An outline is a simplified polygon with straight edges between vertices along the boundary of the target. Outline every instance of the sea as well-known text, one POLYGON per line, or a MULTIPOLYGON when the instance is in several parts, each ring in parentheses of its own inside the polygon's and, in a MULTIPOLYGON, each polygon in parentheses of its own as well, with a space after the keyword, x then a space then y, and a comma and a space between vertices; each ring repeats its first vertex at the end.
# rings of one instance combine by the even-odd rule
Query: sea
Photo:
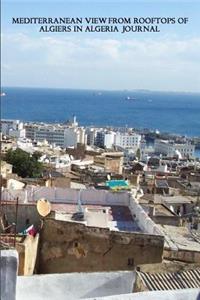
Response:
POLYGON ((9 119, 19 119, 25 121, 56 122, 60 123, 71 119, 75 114, 80 125, 85 126, 109 126, 122 127, 145 128, 183 135, 190 136, 200 136, 200 94, 194 93, 156 92, 145 90, 136 90, 130 91, 126 90, 120 91, 88 90, 82 90, 43 88, 18 88, 6 87, 1 90, 7 95, 1 98, 1 117, 9 119))

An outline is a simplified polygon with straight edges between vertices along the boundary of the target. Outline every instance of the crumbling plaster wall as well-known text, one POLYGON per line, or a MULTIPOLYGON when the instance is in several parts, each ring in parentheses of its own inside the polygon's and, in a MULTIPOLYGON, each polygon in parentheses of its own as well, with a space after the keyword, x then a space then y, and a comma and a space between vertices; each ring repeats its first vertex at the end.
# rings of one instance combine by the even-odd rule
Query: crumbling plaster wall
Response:
POLYGON ((53 273, 76 272, 115 271, 113 270, 133 270, 134 266, 138 264, 159 262, 162 260, 163 246, 163 237, 138 233, 116 232, 103 228, 88 227, 83 224, 72 222, 65 222, 47 218, 44 222, 43 228, 41 234, 41 240, 39 258, 39 273, 53 273))
POLYGON ((34 237, 30 235, 26 236, 25 240, 21 243, 16 243, 16 249, 18 253, 19 257, 19 264, 18 271, 18 275, 33 275, 36 263, 37 256, 38 250, 39 238, 39 234, 38 234, 34 237))

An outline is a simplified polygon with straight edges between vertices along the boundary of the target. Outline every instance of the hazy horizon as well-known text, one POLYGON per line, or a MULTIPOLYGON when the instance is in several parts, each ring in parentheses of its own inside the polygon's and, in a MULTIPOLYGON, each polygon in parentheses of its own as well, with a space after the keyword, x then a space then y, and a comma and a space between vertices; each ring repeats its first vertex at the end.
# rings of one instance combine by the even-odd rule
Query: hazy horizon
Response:
POLYGON ((165 93, 170 93, 189 94, 200 94, 200 91, 194 91, 196 92, 190 91, 186 91, 180 90, 182 91, 168 90, 156 90, 143 88, 139 89, 108 89, 102 88, 98 89, 90 88, 82 88, 76 87, 78 88, 62 87, 57 87, 39 86, 16 86, 12 85, 14 86, 2 86, 1 88, 2 92, 6 92, 2 89, 10 88, 33 89, 52 89, 71 90, 75 90, 97 91, 104 92, 102 91, 113 92, 131 92, 135 91, 140 92, 146 92, 165 93))

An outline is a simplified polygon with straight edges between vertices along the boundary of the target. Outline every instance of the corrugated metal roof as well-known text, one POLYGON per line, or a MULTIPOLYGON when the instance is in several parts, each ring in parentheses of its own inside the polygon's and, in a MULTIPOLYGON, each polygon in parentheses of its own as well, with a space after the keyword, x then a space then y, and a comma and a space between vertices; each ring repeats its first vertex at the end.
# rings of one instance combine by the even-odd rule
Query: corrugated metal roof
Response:
POLYGON ((147 289, 152 291, 155 290, 172 290, 176 289, 193 288, 200 288, 200 268, 196 269, 173 273, 158 273, 152 274, 141 272, 137 272, 138 275, 147 289))
POLYGON ((196 242, 200 243, 200 233, 195 230, 193 230, 192 229, 191 234, 193 238, 196 242))

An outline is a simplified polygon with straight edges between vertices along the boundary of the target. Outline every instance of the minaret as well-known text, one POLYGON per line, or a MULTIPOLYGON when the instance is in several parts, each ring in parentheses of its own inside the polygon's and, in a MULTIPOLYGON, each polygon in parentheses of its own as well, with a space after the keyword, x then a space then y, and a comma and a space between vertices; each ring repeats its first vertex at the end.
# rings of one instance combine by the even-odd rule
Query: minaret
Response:
POLYGON ((74 116, 73 114, 73 121, 72 125, 73 127, 77 127, 78 125, 76 118, 75 114, 74 116))

